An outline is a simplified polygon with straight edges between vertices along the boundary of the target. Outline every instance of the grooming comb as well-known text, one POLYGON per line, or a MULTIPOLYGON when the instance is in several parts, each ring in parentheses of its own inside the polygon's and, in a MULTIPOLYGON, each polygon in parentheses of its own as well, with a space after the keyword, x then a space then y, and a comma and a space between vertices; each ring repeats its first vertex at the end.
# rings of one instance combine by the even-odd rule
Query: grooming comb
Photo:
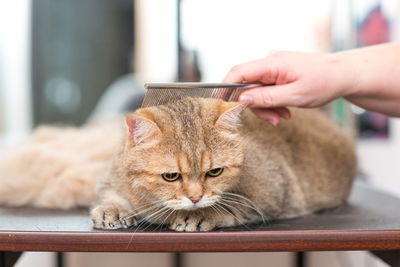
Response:
POLYGON ((165 104, 169 102, 178 100, 184 97, 192 97, 215 98, 221 99, 227 101, 237 101, 241 93, 255 85, 243 84, 215 83, 204 83, 200 82, 192 83, 183 83, 147 83, 143 86, 147 89, 144 99, 142 103, 142 107, 147 107, 165 104))

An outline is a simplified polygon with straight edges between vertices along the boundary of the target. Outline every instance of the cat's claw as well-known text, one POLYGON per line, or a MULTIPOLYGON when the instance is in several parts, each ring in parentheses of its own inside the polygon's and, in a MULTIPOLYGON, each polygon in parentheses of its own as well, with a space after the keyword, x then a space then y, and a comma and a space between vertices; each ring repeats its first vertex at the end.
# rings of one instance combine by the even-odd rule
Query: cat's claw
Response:
POLYGON ((216 227, 216 224, 211 221, 199 216, 179 216, 170 224, 169 228, 172 230, 179 231, 187 231, 191 232, 198 231, 209 231, 216 227))
POLYGON ((91 210, 91 215, 93 223, 93 227, 97 229, 106 229, 111 230, 116 229, 127 228, 133 225, 136 225, 136 221, 133 217, 131 218, 127 217, 129 211, 123 208, 116 205, 111 204, 109 205, 100 205, 91 210))

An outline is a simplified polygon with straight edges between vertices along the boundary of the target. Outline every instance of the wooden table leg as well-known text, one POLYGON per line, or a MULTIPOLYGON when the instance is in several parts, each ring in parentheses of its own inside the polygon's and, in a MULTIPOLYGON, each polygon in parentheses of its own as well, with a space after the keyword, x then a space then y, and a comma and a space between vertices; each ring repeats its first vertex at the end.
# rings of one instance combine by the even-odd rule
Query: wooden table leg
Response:
POLYGON ((64 267, 64 253, 62 252, 56 252, 56 267, 64 267))
POLYGON ((174 257, 173 260, 173 266, 176 267, 181 267, 185 266, 183 264, 183 253, 179 253, 178 251, 178 253, 174 253, 173 256, 174 257))
POLYGON ((391 250, 387 251, 370 251, 373 255, 379 258, 390 266, 393 267, 400 267, 400 250, 391 250))
POLYGON ((295 266, 298 267, 306 267, 306 252, 296 252, 296 259, 295 266))
POLYGON ((0 267, 10 267, 14 266, 14 265, 19 258, 21 256, 22 252, 14 252, 4 251, 0 251, 0 267))

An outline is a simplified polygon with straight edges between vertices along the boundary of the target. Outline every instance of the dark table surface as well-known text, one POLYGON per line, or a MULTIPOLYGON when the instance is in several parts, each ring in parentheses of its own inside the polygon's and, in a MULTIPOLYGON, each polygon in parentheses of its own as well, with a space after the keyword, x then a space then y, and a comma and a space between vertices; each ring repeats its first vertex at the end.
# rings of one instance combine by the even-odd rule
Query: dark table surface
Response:
POLYGON ((170 252, 179 251, 185 252, 196 251, 279 251, 364 250, 391 250, 400 249, 400 199, 374 189, 365 184, 359 182, 355 184, 348 204, 334 209, 296 219, 272 222, 268 224, 219 230, 211 232, 191 233, 179 233, 157 229, 153 230, 96 231, 92 229, 91 221, 86 210, 64 211, 21 208, 0 208, 0 250, 9 251, 124 251, 170 252))

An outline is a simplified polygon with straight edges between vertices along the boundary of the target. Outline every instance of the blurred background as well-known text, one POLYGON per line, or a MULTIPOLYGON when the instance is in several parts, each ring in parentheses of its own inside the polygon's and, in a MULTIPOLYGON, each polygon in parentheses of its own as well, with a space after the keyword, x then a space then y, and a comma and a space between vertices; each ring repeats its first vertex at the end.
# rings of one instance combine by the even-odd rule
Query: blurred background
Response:
MULTIPOLYGON (((34 127, 40 124, 66 124, 81 125, 87 121, 129 110, 139 106, 144 94, 143 83, 150 81, 197 81, 220 82, 233 65, 265 56, 270 50, 291 50, 307 52, 333 52, 392 41, 400 40, 400 3, 395 0, 312 0, 306 1, 284 0, 277 1, 243 0, 84 0, 5 0, 0 2, 0 145, 10 145, 24 139, 34 127)), ((333 120, 356 138, 361 171, 371 183, 400 197, 400 165, 396 162, 400 151, 400 119, 388 118, 380 114, 368 112, 340 99, 323 108, 333 120)), ((360 261, 366 266, 381 266, 366 254, 326 253, 313 253, 315 261, 314 265, 319 266, 318 259, 322 259, 325 267, 328 261, 334 266, 359 266, 360 261)), ((254 266, 265 266, 265 261, 280 261, 280 267, 291 262, 290 253, 278 254, 261 257, 254 266)), ((69 254, 74 266, 86 266, 89 259, 95 260, 100 257, 89 254, 69 254)), ((134 264, 129 259, 111 254, 114 258, 134 264)), ((40 261, 46 261, 38 253, 28 259, 28 263, 38 256, 40 261)), ((168 265, 164 255, 159 254, 161 263, 168 265)), ((235 260, 230 266, 238 266, 239 260, 235 260)))

